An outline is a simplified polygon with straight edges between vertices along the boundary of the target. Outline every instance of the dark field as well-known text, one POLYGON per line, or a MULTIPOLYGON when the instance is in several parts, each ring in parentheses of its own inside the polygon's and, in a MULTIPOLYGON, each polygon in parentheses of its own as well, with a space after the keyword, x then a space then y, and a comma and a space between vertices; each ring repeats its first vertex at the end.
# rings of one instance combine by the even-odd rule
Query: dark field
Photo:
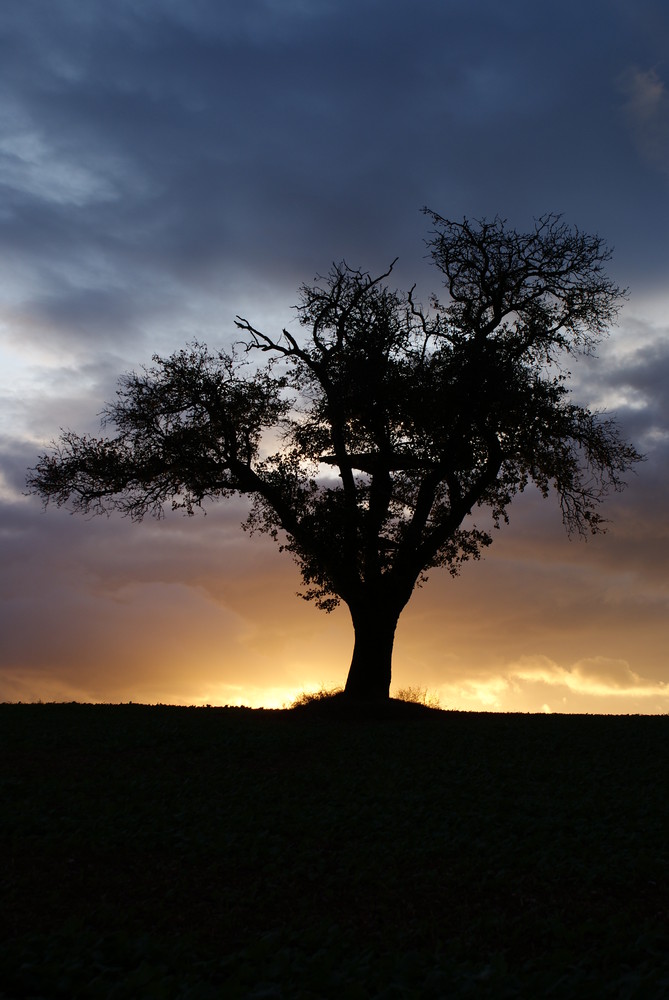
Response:
POLYGON ((0 705, 1 856, 0 996, 46 998, 331 998, 564 997, 669 997, 669 719, 664 717, 539 716, 420 711, 415 717, 369 720, 324 718, 308 710, 274 711, 127 706, 0 705))

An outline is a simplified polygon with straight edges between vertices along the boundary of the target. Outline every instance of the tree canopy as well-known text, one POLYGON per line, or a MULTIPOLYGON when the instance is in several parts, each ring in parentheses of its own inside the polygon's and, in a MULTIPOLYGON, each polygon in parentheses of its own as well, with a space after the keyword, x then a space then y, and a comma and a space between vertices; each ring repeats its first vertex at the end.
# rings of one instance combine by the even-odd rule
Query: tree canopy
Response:
POLYGON ((496 527, 505 521, 512 499, 532 482, 545 495, 556 493, 567 531, 585 535, 603 530, 602 499, 624 485, 624 474, 641 458, 609 418, 573 401, 564 364, 571 355, 590 354, 615 320, 624 292, 605 273, 611 252, 600 237, 582 233, 551 213, 538 219, 529 233, 518 232, 501 219, 453 222, 425 208, 433 227, 426 244, 447 292, 445 302, 433 296, 427 309, 415 300, 415 287, 403 293, 388 286, 394 263, 380 276, 336 262, 325 276, 300 289, 297 315, 301 332, 266 333, 237 316, 242 339, 231 351, 213 351, 198 342, 121 379, 116 400, 104 407, 102 437, 66 432, 30 473, 27 488, 44 499, 87 514, 118 510, 134 519, 163 514, 166 505, 191 513, 206 502, 246 493, 252 502, 246 527, 268 533, 297 560, 304 582, 303 596, 328 612, 342 600, 350 610, 356 639, 345 692, 352 698, 371 700, 388 698, 394 635, 398 619, 414 588, 436 566, 453 572, 492 542, 491 532, 476 525, 476 511, 488 510, 496 527))

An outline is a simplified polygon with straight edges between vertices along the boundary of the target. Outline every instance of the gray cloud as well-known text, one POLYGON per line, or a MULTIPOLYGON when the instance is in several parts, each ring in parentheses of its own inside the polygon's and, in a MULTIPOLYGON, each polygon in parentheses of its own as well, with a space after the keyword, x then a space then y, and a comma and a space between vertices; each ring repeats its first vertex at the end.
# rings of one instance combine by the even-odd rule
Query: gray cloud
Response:
MULTIPOLYGON (((446 211, 490 212, 568 210, 588 215, 582 225, 613 221, 615 242, 630 199, 612 204, 611 176, 619 186, 626 167, 612 102, 620 73, 644 49, 645 33, 626 21, 628 53, 621 57, 613 19, 577 16, 578 5, 569 3, 558 21, 525 4, 423 5, 369 3, 316 7, 316 13, 253 2, 243 7, 203 4, 186 16, 175 6, 88 5, 87 18, 71 5, 27 5, 14 11, 15 55, 3 65, 5 89, 16 95, 13 111, 18 137, 35 137, 24 149, 27 168, 44 179, 29 191, 50 224, 72 235, 75 248, 87 233, 110 255, 132 248, 191 278, 202 261, 240 259, 250 269, 292 266, 302 274, 318 256, 376 252, 385 240, 396 243, 383 253, 403 252, 420 238, 420 220, 409 216, 427 199, 446 211), (583 190, 599 173, 601 216, 583 190), (55 201, 63 210, 59 222, 45 210, 55 201), (37 6, 43 28, 34 31, 37 6)), ((37 233, 39 221, 22 219, 24 233, 37 233)))

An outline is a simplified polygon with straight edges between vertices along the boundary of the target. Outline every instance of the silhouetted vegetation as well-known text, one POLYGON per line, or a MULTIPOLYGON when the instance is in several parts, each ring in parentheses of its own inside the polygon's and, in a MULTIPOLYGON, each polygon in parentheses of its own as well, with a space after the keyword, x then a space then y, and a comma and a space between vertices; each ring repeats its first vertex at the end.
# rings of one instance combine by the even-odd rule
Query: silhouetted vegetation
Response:
POLYGON ((424 711, 415 719, 332 718, 307 710, 48 705, 0 705, 1 882, 0 997, 210 1000, 273 997, 287 1000, 456 997, 663 998, 669 994, 669 799, 665 793, 669 761, 669 719, 662 717, 531 716, 424 711))
POLYGON ((303 693, 296 698, 290 707, 294 710, 301 711, 308 710, 312 715, 319 714, 334 718, 341 717, 361 719, 367 718, 388 719, 417 718, 418 716, 438 709, 438 703, 428 698, 426 689, 415 687, 405 689, 397 693, 397 697, 380 700, 373 699, 368 701, 349 698, 343 688, 337 688, 330 690, 324 689, 310 693, 303 693))
POLYGON ((545 495, 556 493, 567 529, 584 535, 602 530, 601 501, 608 491, 622 488, 624 475, 640 457, 619 435, 614 424, 570 400, 564 359, 591 353, 614 319, 623 293, 603 271, 611 254, 601 239, 568 227, 555 215, 540 217, 531 233, 516 232, 501 220, 455 223, 428 211, 434 230, 427 244, 447 290, 447 305, 433 298, 428 312, 408 293, 393 291, 385 283, 393 268, 376 277, 340 262, 314 286, 303 286, 296 316, 307 335, 267 335, 239 316, 236 324, 244 334, 243 353, 212 352, 198 343, 121 380, 117 401, 104 409, 104 424, 116 427, 117 435, 98 438, 64 432, 52 455, 43 455, 28 479, 29 489, 48 500, 88 514, 116 509, 136 519, 162 514, 166 503, 190 513, 205 502, 241 493, 253 498, 247 528, 267 533, 297 559, 305 585, 304 596, 328 612, 342 600, 350 610, 355 637, 345 696, 363 702, 388 700, 395 626, 414 589, 432 568, 445 567, 454 574, 493 540, 489 531, 474 521, 480 507, 500 526, 515 495, 532 483, 545 495))

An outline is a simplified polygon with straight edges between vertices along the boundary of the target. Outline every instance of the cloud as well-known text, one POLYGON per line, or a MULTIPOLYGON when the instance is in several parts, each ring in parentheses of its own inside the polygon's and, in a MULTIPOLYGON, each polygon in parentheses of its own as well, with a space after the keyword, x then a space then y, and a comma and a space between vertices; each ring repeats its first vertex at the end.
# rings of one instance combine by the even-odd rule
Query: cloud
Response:
POLYGON ((645 678, 634 672, 625 660, 600 656, 585 658, 567 666, 562 666, 547 656, 540 654, 521 657, 515 662, 509 663, 500 671, 490 675, 478 674, 454 678, 433 688, 443 708, 467 710, 592 713, 669 712, 669 683, 645 678))
POLYGON ((517 665, 509 669, 508 676, 511 681, 529 681, 564 687, 570 691, 581 694, 611 696, 632 694, 637 696, 669 698, 669 684, 662 682, 653 682, 643 678, 630 669, 628 661, 598 656, 583 659, 578 661, 568 668, 561 667, 545 657, 530 657, 522 658, 517 665))
POLYGON ((648 161, 665 171, 669 170, 669 94, 663 80, 655 69, 642 70, 635 68, 629 70, 622 79, 621 88, 625 96, 623 111, 629 128, 639 151, 648 161))

